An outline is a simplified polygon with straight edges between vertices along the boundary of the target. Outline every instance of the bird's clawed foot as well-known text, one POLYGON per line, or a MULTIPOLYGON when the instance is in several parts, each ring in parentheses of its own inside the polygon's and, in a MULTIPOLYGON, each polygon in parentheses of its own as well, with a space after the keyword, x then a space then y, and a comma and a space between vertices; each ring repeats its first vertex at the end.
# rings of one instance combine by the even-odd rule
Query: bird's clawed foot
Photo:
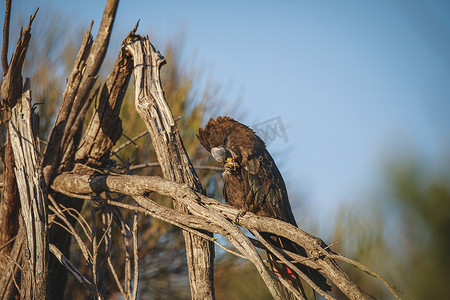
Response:
POLYGON ((231 173, 236 172, 238 170, 239 166, 240 165, 236 162, 235 162, 234 158, 230 157, 229 158, 228 157, 224 166, 225 170, 231 173))

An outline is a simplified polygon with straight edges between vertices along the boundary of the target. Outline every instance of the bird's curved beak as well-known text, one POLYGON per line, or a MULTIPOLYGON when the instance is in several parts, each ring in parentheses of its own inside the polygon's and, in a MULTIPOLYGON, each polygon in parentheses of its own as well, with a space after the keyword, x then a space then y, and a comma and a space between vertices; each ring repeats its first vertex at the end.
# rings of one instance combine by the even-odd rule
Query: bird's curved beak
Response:
POLYGON ((224 162, 226 158, 226 149, 223 147, 213 147, 215 148, 211 148, 211 153, 215 160, 219 162, 224 162))

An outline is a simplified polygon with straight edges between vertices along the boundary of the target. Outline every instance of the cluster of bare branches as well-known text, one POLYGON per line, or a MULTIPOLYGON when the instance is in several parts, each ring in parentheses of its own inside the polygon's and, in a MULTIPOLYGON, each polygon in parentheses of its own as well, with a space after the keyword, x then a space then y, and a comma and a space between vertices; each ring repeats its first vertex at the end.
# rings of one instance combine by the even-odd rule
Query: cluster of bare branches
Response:
POLYGON ((2 154, 4 178, 0 207, 0 225, 3 231, 0 236, 1 257, 0 266, 2 299, 8 299, 18 293, 24 298, 43 298, 62 299, 68 272, 74 276, 96 300, 108 297, 107 279, 111 277, 124 299, 137 299, 139 283, 138 217, 150 216, 182 228, 185 241, 192 299, 214 299, 213 269, 214 244, 253 263, 275 299, 282 299, 279 281, 289 289, 295 298, 302 300, 302 296, 269 269, 257 249, 268 249, 303 278, 317 293, 328 299, 335 299, 332 295, 316 286, 293 264, 298 262, 318 270, 350 299, 371 299, 372 297, 356 286, 335 261, 340 260, 352 264, 381 280, 396 298, 400 298, 398 291, 377 274, 355 262, 334 252, 321 240, 285 222, 242 212, 206 196, 184 146, 160 82, 160 68, 166 61, 154 48, 147 37, 136 35, 137 25, 124 40, 114 67, 102 88, 95 86, 98 71, 106 53, 119 0, 108 0, 96 39, 91 36, 92 23, 86 32, 62 97, 61 105, 42 158, 37 135, 39 125, 31 102, 30 83, 22 84, 21 70, 31 36, 31 26, 36 14, 31 17, 28 26, 23 30, 10 63, 7 59, 10 1, 7 2, 3 40, 2 63, 5 75, 1 87, 1 120, 6 133, 2 154), (134 79, 135 105, 137 112, 145 122, 157 155, 157 165, 161 168, 164 178, 132 175, 133 167, 128 164, 118 167, 112 163, 112 156, 122 161, 118 152, 134 141, 113 149, 123 132, 119 115, 126 88, 133 73, 134 79), (260 232, 272 233, 290 239, 305 248, 308 254, 307 258, 273 247, 261 237, 260 232), (87 272, 77 269, 69 256, 72 238, 88 268, 87 272), (123 246, 125 261, 123 270, 118 270, 111 254, 112 250, 123 246), (173 199, 173 208, 163 206, 153 199, 154 193, 173 199), (94 113, 83 132, 87 111, 94 99, 98 102, 94 113), (223 235, 235 248, 229 249, 218 242, 213 233, 223 235), (80 212, 84 204, 89 206, 90 216, 85 216, 80 212), (119 232, 123 243, 115 243, 113 237, 115 231, 119 232), (241 227, 249 229, 257 239, 246 236, 241 227), (130 218, 123 218, 123 211, 131 211, 130 218))

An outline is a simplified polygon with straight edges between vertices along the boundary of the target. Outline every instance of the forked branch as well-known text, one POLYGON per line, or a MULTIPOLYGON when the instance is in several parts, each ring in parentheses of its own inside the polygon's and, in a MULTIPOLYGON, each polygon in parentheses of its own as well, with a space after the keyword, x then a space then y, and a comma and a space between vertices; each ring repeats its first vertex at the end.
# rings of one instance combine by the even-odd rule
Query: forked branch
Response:
MULTIPOLYGON (((144 196, 147 201, 138 201, 142 208, 146 209, 146 213, 163 220, 169 220, 174 224, 191 228, 194 232, 200 230, 205 230, 223 235, 245 256, 251 261, 256 262, 254 257, 249 257, 249 252, 243 245, 253 242, 232 229, 236 224, 251 230, 276 234, 295 242, 307 250, 309 259, 305 261, 299 258, 299 262, 317 269, 325 276, 350 299, 374 299, 363 291, 340 269, 335 260, 337 254, 333 251, 321 240, 288 223, 275 219, 255 215, 251 213, 242 214, 239 210, 196 192, 185 185, 153 176, 133 176, 129 175, 117 176, 101 175, 92 177, 86 175, 82 176, 71 174, 63 174, 55 178, 52 188, 63 193, 69 193, 72 197, 79 192, 80 198, 85 198, 103 191, 127 194, 137 199, 144 196), (171 197, 188 208, 189 213, 179 212, 159 205, 146 197, 151 191, 166 196, 171 197)), ((398 293, 392 293, 398 299, 402 299, 398 293)), ((292 253, 286 253, 291 257, 296 258, 292 253)))

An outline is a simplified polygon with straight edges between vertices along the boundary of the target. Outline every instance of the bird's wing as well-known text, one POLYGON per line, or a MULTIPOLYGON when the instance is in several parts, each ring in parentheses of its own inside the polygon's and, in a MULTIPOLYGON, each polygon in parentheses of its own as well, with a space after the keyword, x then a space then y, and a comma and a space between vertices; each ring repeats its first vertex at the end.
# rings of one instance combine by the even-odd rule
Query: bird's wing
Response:
POLYGON ((242 178, 248 185, 253 199, 254 205, 261 208, 263 214, 266 216, 272 217, 286 221, 296 226, 296 223, 290 206, 284 181, 273 159, 266 150, 251 157, 243 163, 242 178))

